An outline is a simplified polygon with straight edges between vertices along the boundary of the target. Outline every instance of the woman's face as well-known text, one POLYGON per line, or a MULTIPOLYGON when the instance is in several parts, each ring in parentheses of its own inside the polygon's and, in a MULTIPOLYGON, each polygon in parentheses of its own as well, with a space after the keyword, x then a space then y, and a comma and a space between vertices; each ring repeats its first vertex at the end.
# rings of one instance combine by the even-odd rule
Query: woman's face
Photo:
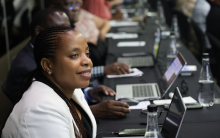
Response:
POLYGON ((54 60, 52 60, 52 75, 55 82, 63 89, 71 91, 72 90, 76 88, 83 88, 89 85, 89 81, 91 77, 91 70, 93 65, 91 60, 89 57, 89 48, 85 39, 82 35, 74 31, 69 31, 64 34, 58 36, 58 48, 56 49, 55 56, 54 60))

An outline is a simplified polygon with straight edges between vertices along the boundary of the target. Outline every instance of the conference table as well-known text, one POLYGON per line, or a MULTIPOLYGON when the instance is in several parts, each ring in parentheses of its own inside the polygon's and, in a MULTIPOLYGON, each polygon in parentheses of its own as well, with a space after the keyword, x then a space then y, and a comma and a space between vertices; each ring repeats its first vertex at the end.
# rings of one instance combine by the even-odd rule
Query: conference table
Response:
MULTIPOLYGON (((198 109, 191 109, 187 110, 179 133, 178 138, 216 138, 220 137, 220 104, 214 104, 214 106, 206 108, 198 109)), ((118 56, 119 57, 124 53, 144 52, 148 53, 152 53, 157 25, 155 23, 157 17, 151 17, 147 19, 146 26, 145 30, 146 32, 135 39, 108 39, 108 46, 109 46, 106 64, 112 63, 116 61, 118 56), (117 43, 123 41, 145 41, 146 45, 143 47, 117 47, 117 43)), ((103 84, 110 87, 114 90, 116 90, 116 85, 119 84, 151 83, 157 82, 158 78, 163 74, 167 67, 166 62, 166 52, 168 48, 170 43, 170 39, 169 38, 165 39, 161 39, 159 51, 156 64, 154 67, 144 67, 138 68, 145 73, 141 77, 119 78, 110 78, 104 77, 103 84)), ((120 129, 142 128, 146 128, 146 125, 140 125, 140 123, 147 123, 147 115, 141 114, 141 110, 137 109, 131 111, 125 118, 117 119, 97 119, 97 138, 106 137, 116 137, 118 136, 109 132, 119 132, 120 129)), ((201 65, 187 48, 179 40, 180 46, 176 49, 181 52, 186 61, 188 65, 197 65, 197 71, 193 72, 192 76, 178 76, 178 77, 171 87, 168 92, 173 92, 176 87, 179 87, 181 92, 181 83, 184 79, 187 84, 188 88, 188 92, 182 94, 183 97, 190 96, 198 101, 198 87, 199 89, 198 81, 200 73, 201 65)), ((215 83, 214 88, 216 98, 220 98, 220 91, 219 87, 215 83)), ((159 118, 159 124, 163 124, 166 114, 167 113, 163 113, 159 118)), ((102 100, 107 100, 114 99, 114 97, 105 96, 102 100)), ((164 110, 161 106, 159 110, 164 110)), ((164 98, 168 98, 167 94, 164 98)))

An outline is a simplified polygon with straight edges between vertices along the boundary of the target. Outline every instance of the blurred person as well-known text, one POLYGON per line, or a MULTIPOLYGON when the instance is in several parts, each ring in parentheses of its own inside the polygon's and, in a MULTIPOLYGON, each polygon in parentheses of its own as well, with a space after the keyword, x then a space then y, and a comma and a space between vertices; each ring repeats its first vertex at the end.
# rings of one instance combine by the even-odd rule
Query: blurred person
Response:
POLYGON ((27 81, 22 91, 22 96, 20 97, 18 102, 14 107, 5 124, 1 134, 1 138, 16 137, 28 138, 31 137, 45 137, 58 138, 62 137, 81 138, 96 138, 97 127, 95 119, 87 103, 84 98, 84 95, 81 89, 89 85, 91 74, 92 63, 89 57, 89 48, 83 35, 77 32, 69 26, 56 26, 43 29, 38 35, 34 44, 34 56, 37 67, 35 70, 31 71, 27 77, 27 81))
MULTIPOLYGON (((210 10, 210 4, 205 0, 177 0, 176 3, 176 9, 182 12, 196 23, 205 35, 206 29, 207 31, 206 24, 206 19, 208 14, 210 10)), ((207 37, 208 36, 205 36, 206 48, 209 49, 211 48, 211 45, 207 37)), ((196 37, 193 35, 192 38, 196 43, 198 41, 196 37)), ((196 48, 196 51, 198 51, 198 48, 196 48)), ((192 35, 193 33, 194 33, 193 31, 192 35)))
POLYGON ((123 15, 117 7, 115 14, 112 15, 110 11, 111 7, 123 3, 123 0, 114 0, 110 1, 106 0, 84 0, 83 3, 83 4, 82 8, 91 13, 101 18, 108 20, 119 20, 123 18, 123 15))
MULTIPOLYGON (((15 12, 16 13, 15 16, 13 23, 13 30, 12 30, 14 35, 19 35, 20 30, 21 32, 22 22, 22 16, 24 13, 24 12, 28 10, 29 13, 28 14, 30 13, 31 15, 31 13, 34 8, 35 4, 35 0, 13 0, 13 4, 15 12)), ((29 20, 30 21, 32 19, 29 19, 29 20)), ((29 18, 31 17, 27 17, 29 18)))
MULTIPOLYGON (((40 11, 35 15, 33 20, 30 26, 31 34, 31 39, 29 43, 20 51, 13 62, 7 78, 6 85, 6 93, 14 103, 16 102, 20 94, 21 86, 22 86, 22 82, 26 82, 26 80, 23 80, 28 73, 33 70, 37 68, 36 62, 35 62, 33 50, 35 41, 37 36, 44 28, 57 25, 63 25, 70 26, 70 22, 68 16, 63 12, 56 9, 45 9, 40 11)), ((96 118, 108 118, 112 117, 117 118, 126 116, 126 114, 130 112, 130 111, 127 104, 122 102, 116 101, 106 101, 96 105, 90 106, 91 109, 96 118)), ((94 88, 89 87, 84 90, 85 94, 85 97, 88 102, 100 102, 103 94, 105 95, 114 96, 115 92, 111 89, 105 86, 101 85, 98 86, 94 88)), ((112 67, 108 67, 106 68, 110 68, 112 67)))
POLYGON ((209 0, 211 7, 210 13, 209 11, 206 21, 207 23, 207 32, 211 34, 216 38, 219 40, 220 40, 220 17, 219 19, 220 15, 220 0, 209 0))

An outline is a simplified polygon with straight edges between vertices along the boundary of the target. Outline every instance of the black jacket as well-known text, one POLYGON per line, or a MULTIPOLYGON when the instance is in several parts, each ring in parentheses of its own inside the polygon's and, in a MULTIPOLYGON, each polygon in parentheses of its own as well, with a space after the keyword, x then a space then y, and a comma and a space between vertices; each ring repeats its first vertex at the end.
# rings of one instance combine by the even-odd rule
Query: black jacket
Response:
POLYGON ((18 54, 16 57, 13 62, 10 70, 7 77, 6 84, 5 92, 8 97, 14 102, 17 100, 20 94, 22 82, 23 78, 31 71, 35 69, 37 66, 35 62, 34 56, 33 49, 30 43, 30 41, 18 54))

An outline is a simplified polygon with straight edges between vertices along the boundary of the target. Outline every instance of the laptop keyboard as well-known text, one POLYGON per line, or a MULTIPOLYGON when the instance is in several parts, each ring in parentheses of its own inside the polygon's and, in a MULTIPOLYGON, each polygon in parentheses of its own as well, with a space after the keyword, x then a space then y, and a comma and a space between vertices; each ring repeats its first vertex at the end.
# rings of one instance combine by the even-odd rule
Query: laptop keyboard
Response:
POLYGON ((148 66, 153 66, 154 64, 153 58, 150 56, 146 57, 139 57, 125 58, 120 58, 119 57, 118 62, 123 63, 124 63, 133 67, 137 67, 148 66))
POLYGON ((132 86, 133 92, 132 90, 133 94, 133 97, 153 97, 154 95, 152 85, 139 85, 137 86, 132 86))
POLYGON ((144 57, 135 57, 137 58, 132 58, 128 61, 131 62, 128 64, 135 66, 144 66, 153 64, 152 61, 153 63, 152 58, 153 57, 142 58, 144 57))

